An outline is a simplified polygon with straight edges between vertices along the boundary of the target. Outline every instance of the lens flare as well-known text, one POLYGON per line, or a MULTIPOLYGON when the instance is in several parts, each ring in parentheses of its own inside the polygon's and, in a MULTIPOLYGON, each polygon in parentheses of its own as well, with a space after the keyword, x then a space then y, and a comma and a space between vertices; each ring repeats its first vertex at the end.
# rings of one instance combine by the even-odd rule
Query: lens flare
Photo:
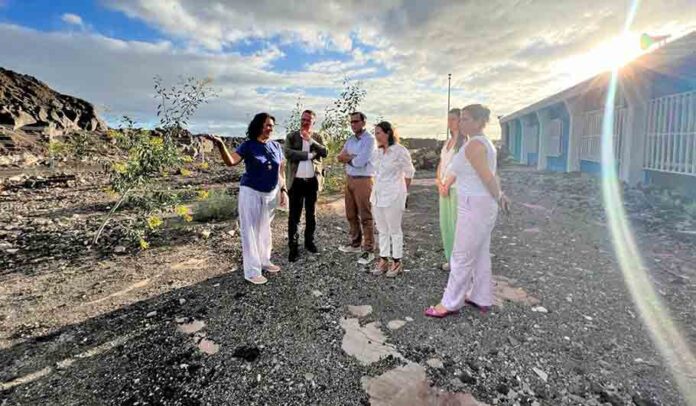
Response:
MULTIPOLYGON (((602 146, 601 150, 602 168, 602 188, 604 205, 615 251, 625 282, 644 323, 647 327, 656 346, 665 360, 682 394, 689 405, 696 405, 696 359, 664 304, 653 288, 642 260, 627 219, 620 192, 613 146, 614 110, 619 71, 615 67, 611 73, 611 77, 607 93, 602 126, 602 146)), ((624 27, 624 32, 627 32, 632 23, 639 5, 639 0, 633 0, 624 27)))

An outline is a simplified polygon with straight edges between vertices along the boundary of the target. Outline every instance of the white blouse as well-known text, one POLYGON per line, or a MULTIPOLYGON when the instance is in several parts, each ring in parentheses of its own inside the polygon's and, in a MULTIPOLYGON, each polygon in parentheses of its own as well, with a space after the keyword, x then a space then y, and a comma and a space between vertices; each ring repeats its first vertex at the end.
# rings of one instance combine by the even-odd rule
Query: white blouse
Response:
POLYGON ((446 148, 450 141, 449 138, 443 145, 440 154, 440 181, 444 182, 448 174, 448 169, 453 158, 456 152, 455 147, 457 142, 455 142, 450 149, 446 148))
POLYGON ((405 182, 405 178, 413 178, 415 171, 408 149, 399 144, 394 144, 386 149, 378 148, 373 154, 373 161, 376 169, 375 180, 372 190, 370 201, 375 207, 389 207, 396 204, 404 209, 407 194, 407 190, 405 182))

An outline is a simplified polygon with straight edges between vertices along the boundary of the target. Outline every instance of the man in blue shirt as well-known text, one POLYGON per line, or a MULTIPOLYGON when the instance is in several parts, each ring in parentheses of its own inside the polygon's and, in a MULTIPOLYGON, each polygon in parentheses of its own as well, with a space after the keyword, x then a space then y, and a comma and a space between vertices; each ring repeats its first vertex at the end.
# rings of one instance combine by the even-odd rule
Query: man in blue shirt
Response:
POLYGON ((337 159, 340 163, 344 163, 347 177, 345 191, 345 203, 346 215, 350 228, 349 233, 350 243, 339 248, 340 251, 350 253, 361 253, 358 263, 369 264, 374 258, 374 237, 370 198, 375 170, 373 162, 373 154, 376 148, 375 137, 365 129, 366 121, 366 116, 360 112, 350 113, 350 122, 353 135, 347 141, 337 159))

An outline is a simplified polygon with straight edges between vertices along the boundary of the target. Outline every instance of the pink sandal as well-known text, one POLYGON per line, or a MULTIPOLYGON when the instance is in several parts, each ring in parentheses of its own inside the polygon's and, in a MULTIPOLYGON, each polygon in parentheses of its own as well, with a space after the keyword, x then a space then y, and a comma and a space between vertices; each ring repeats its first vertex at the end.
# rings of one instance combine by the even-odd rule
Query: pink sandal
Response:
POLYGON ((491 306, 481 306, 467 299, 465 300, 465 304, 466 304, 475 308, 479 310, 481 314, 485 314, 489 312, 491 310, 491 306))
POLYGON ((425 310, 424 313, 425 316, 435 318, 443 318, 452 315, 458 314, 459 312, 458 310, 452 311, 447 311, 441 312, 437 310, 434 306, 431 306, 425 310))
POLYGON ((281 269, 279 266, 272 264, 268 264, 270 265, 267 265, 262 268, 263 270, 273 274, 277 273, 281 271, 281 269))

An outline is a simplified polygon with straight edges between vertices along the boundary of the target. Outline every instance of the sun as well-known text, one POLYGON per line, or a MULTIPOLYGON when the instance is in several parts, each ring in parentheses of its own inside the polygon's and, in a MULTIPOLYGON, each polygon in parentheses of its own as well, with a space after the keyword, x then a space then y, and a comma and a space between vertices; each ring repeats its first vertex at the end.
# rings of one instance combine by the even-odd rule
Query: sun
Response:
POLYGON ((639 56, 644 52, 641 48, 640 43, 640 34, 628 32, 601 42, 587 52, 564 59, 559 64, 559 68, 569 74, 575 80, 580 80, 589 78, 600 73, 619 68, 627 64, 639 56))

